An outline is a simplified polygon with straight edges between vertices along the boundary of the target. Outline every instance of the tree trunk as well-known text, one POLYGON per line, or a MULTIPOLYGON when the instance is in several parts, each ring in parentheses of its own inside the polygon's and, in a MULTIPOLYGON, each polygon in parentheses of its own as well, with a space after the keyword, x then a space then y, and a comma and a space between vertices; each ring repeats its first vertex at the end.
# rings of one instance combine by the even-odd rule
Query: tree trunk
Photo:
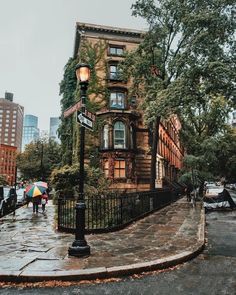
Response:
POLYGON ((151 154, 151 159, 150 184, 150 190, 154 190, 155 189, 156 171, 157 152, 157 151, 159 140, 159 134, 160 116, 157 116, 157 117, 153 125, 153 136, 151 154))

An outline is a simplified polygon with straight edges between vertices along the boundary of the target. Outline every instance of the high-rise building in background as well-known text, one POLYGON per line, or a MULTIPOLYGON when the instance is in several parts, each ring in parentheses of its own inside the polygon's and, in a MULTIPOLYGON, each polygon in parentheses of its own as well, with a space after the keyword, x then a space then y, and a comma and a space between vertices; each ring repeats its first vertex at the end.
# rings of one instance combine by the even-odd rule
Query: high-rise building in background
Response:
POLYGON ((24 108, 18 104, 13 102, 13 94, 8 92, 5 93, 5 98, 0 98, 0 143, 5 145, 14 146, 17 148, 17 151, 21 151, 22 140, 23 120, 24 112, 24 108))
POLYGON ((22 146, 22 150, 23 152, 25 150, 25 146, 35 140, 39 139, 39 134, 38 121, 38 117, 37 117, 33 115, 27 114, 24 118, 23 131, 22 146))
POLYGON ((60 143, 60 141, 58 137, 58 129, 60 122, 60 118, 58 117, 50 117, 50 127, 49 138, 54 140, 59 143, 60 143))
POLYGON ((23 122, 24 110, 22 106, 13 102, 13 94, 5 91, 5 97, 0 99, 0 175, 5 178, 9 185, 14 185, 16 180, 16 154, 21 151, 23 122))

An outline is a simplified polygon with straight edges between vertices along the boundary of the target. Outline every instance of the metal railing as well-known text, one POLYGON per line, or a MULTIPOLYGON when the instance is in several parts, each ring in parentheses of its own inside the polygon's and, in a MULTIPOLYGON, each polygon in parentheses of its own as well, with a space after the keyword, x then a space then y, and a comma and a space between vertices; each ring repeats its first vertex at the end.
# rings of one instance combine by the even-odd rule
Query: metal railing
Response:
MULTIPOLYGON (((142 192, 123 194, 118 195, 113 193, 106 195, 95 196, 89 197, 85 197, 86 210, 85 213, 85 229, 87 233, 105 232, 119 229, 126 226, 132 222, 145 216, 152 212, 161 208, 175 201, 180 198, 180 195, 175 192, 168 190, 161 189, 154 191, 142 192)), ((73 199, 64 197, 60 197, 58 200, 58 230, 62 231, 71 232, 75 232, 76 210, 75 212, 76 199, 73 199)))

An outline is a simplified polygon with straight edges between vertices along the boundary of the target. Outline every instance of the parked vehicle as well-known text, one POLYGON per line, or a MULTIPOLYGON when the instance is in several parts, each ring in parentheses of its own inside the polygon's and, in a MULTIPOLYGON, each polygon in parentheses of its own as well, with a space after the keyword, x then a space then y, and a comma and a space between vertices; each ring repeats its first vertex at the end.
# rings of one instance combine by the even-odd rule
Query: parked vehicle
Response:
POLYGON ((0 187, 0 216, 5 216, 3 215, 7 214, 12 211, 16 208, 17 198, 16 193, 14 188, 6 187, 0 187))
POLYGON ((235 209, 236 207, 236 205, 233 200, 228 191, 229 190, 224 189, 224 186, 211 186, 207 187, 204 199, 204 208, 207 210, 227 208, 235 209))
POLYGON ((24 205, 26 203, 26 199, 25 190, 24 188, 19 188, 21 189, 16 190, 17 197, 17 201, 16 205, 19 206, 24 205))
POLYGON ((223 191, 224 187, 222 186, 218 186, 210 184, 209 186, 207 183, 206 188, 205 195, 206 199, 207 197, 211 197, 216 196, 223 191))

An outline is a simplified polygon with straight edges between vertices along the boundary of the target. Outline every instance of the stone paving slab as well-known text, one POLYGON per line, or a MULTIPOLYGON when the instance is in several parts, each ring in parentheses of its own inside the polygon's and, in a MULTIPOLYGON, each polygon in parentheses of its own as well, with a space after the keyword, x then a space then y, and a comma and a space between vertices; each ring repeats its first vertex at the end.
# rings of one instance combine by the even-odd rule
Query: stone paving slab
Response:
POLYGON ((41 213, 37 215, 32 213, 32 206, 17 209, 15 219, 10 215, 0 220, 0 233, 1 237, 0 248, 0 280, 35 281, 54 279, 88 279, 96 277, 106 277, 166 267, 185 261, 198 254, 204 248, 204 232, 205 218, 204 211, 198 203, 195 209, 183 199, 162 209, 118 232, 92 235, 87 235, 86 239, 91 248, 91 256, 84 258, 68 257, 68 248, 74 240, 74 235, 57 232, 55 225, 55 208, 51 202, 47 205, 47 210, 45 215, 41 213))

